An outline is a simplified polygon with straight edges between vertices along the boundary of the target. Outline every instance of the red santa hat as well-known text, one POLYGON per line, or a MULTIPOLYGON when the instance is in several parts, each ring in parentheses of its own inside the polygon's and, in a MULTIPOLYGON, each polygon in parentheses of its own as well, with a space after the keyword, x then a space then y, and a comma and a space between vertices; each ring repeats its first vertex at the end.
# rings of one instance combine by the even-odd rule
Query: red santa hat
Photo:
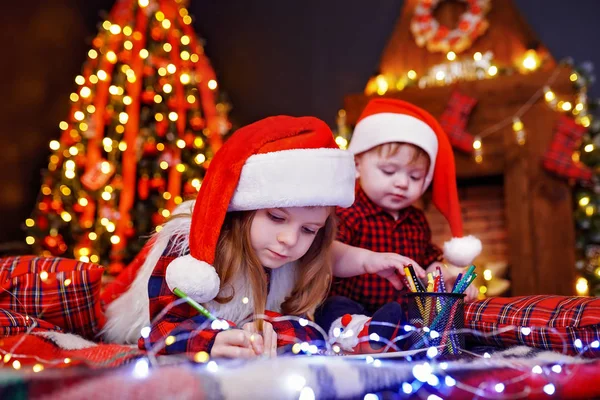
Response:
POLYGON ((213 266, 218 238, 227 212, 280 207, 324 206, 349 206, 354 202, 355 170, 352 154, 339 149, 327 124, 317 118, 277 116, 264 119, 240 129, 228 139, 212 160, 202 184, 193 209, 189 239, 190 254, 174 259, 167 268, 165 280, 171 290, 178 288, 198 302, 207 302, 216 297, 220 289, 220 281, 213 266))
POLYGON ((455 166, 453 151, 447 135, 434 117, 424 110, 412 104, 400 100, 385 98, 378 98, 369 102, 357 122, 348 150, 356 155, 362 153, 382 144, 395 142, 410 143, 422 149, 429 155, 430 165, 423 188, 423 193, 433 180, 433 203, 449 223, 453 238, 444 244, 444 256, 449 262, 458 266, 465 266, 471 264, 475 257, 481 253, 482 247, 481 241, 473 236, 464 236, 460 207, 457 190, 455 166))

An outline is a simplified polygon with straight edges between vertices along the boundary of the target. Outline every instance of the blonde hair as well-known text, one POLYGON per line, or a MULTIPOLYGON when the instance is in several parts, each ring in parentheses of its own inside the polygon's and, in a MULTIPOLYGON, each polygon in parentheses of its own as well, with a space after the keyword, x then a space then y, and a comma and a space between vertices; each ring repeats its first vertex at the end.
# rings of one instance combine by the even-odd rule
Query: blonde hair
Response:
POLYGON ((379 157, 386 159, 395 155, 402 149, 406 148, 410 150, 411 153, 410 156, 409 164, 413 164, 417 162, 422 159, 426 160, 427 168, 428 170, 431 162, 429 155, 421 148, 415 145, 410 143, 400 142, 391 142, 379 145, 355 156, 359 158, 365 154, 373 152, 377 153, 379 157))
MULTIPOLYGON (((251 246, 250 229, 256 211, 227 212, 221 231, 217 245, 214 264, 216 271, 220 278, 221 288, 233 287, 233 281, 239 277, 245 277, 251 286, 253 295, 255 316, 264 314, 267 296, 267 278, 264 269, 251 246)), ((334 220, 335 214, 331 212, 325 224, 318 232, 308 251, 297 261, 299 274, 291 293, 285 300, 281 307, 282 314, 299 316, 306 315, 311 317, 318 305, 324 300, 329 288, 331 277, 331 265, 330 248, 335 236, 336 225, 334 220)), ((220 295, 214 300, 222 304, 230 301, 234 298, 235 294, 232 290, 228 296, 220 295)), ((262 320, 257 318, 258 328, 262 330, 262 320)))

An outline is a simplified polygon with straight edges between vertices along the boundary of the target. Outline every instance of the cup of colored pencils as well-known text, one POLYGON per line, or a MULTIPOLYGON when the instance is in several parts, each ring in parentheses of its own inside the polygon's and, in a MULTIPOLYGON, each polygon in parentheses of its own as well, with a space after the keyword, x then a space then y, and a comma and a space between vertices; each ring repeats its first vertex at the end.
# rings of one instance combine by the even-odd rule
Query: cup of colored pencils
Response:
POLYGON ((404 295, 404 302, 407 316, 406 323, 414 328, 406 343, 409 349, 417 349, 433 347, 437 348, 437 354, 448 355, 456 355, 461 353, 465 340, 462 331, 464 327, 464 292, 476 277, 474 266, 469 267, 463 275, 459 275, 452 290, 448 290, 445 286, 441 268, 437 267, 437 272, 428 274, 426 284, 418 278, 412 266, 405 266, 406 278, 403 283, 410 291, 404 295))

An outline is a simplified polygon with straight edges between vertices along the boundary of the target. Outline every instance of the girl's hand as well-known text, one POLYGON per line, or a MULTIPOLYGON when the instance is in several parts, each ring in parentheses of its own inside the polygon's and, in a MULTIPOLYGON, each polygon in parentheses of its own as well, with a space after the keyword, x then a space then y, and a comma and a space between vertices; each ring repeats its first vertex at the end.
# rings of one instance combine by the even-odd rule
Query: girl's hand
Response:
POLYGON ((236 329, 229 329, 221 332, 217 334, 210 354, 214 357, 237 358, 252 358, 257 356, 257 354, 262 354, 263 348, 263 340, 261 336, 244 330, 236 329))
POLYGON ((398 290, 402 289, 403 285, 400 278, 396 275, 398 274, 405 276, 404 267, 411 264, 419 278, 425 278, 427 273, 413 260, 407 257, 394 253, 380 253, 371 251, 364 260, 364 269, 366 273, 376 274, 386 279, 398 290))
POLYGON ((263 327, 262 336, 257 331, 255 322, 250 322, 245 324, 242 329, 255 335, 261 337, 264 344, 264 355, 271 357, 277 357, 277 335, 275 332, 271 323, 263 321, 263 327))

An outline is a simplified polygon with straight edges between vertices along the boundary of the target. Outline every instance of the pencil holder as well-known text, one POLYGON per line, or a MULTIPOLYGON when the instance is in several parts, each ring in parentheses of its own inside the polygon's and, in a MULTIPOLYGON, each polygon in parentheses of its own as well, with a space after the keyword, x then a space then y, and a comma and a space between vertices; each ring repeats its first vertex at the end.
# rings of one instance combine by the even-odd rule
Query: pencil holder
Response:
POLYGON ((404 296, 404 303, 406 307, 406 323, 416 328, 411 331, 406 343, 409 350, 437 347, 437 354, 448 355, 458 355, 464 346, 465 337, 462 331, 464 327, 464 294, 452 293, 420 292, 416 293, 409 293, 404 296))

